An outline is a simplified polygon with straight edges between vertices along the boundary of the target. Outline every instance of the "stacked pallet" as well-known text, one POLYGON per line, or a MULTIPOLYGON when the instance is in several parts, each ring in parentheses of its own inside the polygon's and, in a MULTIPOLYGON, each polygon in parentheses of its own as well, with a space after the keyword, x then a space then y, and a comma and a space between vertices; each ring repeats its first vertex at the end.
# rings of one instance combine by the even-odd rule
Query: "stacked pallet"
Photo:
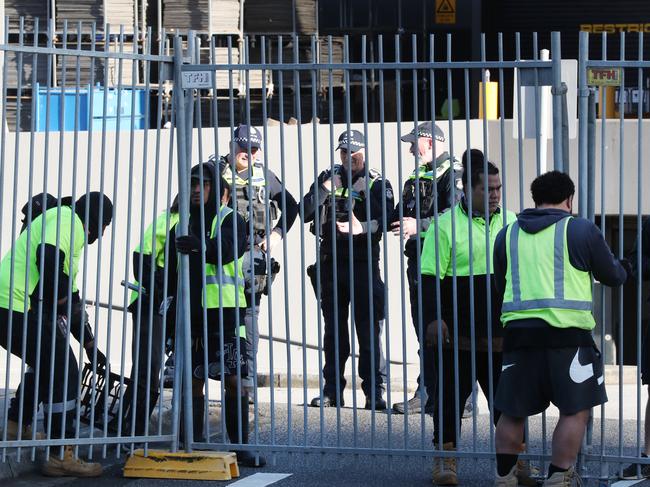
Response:
POLYGON ((163 0, 163 26, 169 32, 178 31, 185 32, 189 30, 195 30, 199 32, 225 34, 239 32, 239 0, 163 0))
MULTIPOLYGON (((330 58, 330 47, 327 39, 323 39, 319 40, 319 49, 320 57, 319 61, 321 64, 330 63, 334 64, 343 62, 344 50, 344 37, 332 37, 331 50, 331 61, 330 58)), ((344 75, 343 70, 333 70, 332 75, 332 87, 340 87, 344 85, 344 75)), ((325 69, 320 71, 321 88, 325 89, 330 86, 329 79, 329 70, 325 69)))
POLYGON ((317 32, 316 12, 317 4, 316 0, 246 0, 244 7, 244 28, 247 33, 286 33, 311 34, 317 32))
POLYGON ((39 17, 39 30, 43 31, 47 29, 48 8, 48 2, 44 0, 5 0, 4 15, 9 18, 9 33, 19 33, 20 17, 24 17, 24 30, 27 32, 33 32, 34 19, 39 17))
POLYGON ((103 0, 57 0, 56 5, 56 28, 58 32, 62 31, 67 20, 67 28, 69 33, 76 33, 79 21, 83 23, 82 32, 89 32, 94 21, 97 26, 102 26, 104 23, 104 4, 103 0))
POLYGON ((7 51, 5 55, 6 69, 6 77, 5 81, 8 88, 17 88, 19 79, 23 88, 32 86, 34 72, 36 69, 36 83, 44 86, 47 82, 47 56, 43 55, 37 56, 35 61, 32 54, 22 53, 22 65, 19 73, 18 68, 18 53, 11 51, 7 51))
MULTIPOLYGON (((135 0, 111 0, 106 2, 106 23, 111 24, 111 31, 115 32, 119 32, 119 26, 123 24, 125 33, 134 33, 135 15, 135 0)), ((140 23, 142 22, 140 18, 140 23)))

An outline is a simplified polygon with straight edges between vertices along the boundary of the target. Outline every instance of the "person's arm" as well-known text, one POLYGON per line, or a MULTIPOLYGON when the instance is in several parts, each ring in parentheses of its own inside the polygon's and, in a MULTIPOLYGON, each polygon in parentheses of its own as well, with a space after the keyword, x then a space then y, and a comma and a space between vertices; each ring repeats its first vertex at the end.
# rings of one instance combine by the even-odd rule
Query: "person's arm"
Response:
MULTIPOLYGON (((52 309, 52 305, 56 302, 57 306, 65 305, 67 298, 68 288, 70 284, 69 276, 64 272, 64 267, 66 256, 65 252, 50 244, 40 244, 36 250, 36 264, 43 282, 43 301, 48 311, 52 309), (54 295, 56 281, 58 280, 58 286, 54 295), (58 256, 58 266, 56 265, 57 254, 58 256)), ((38 286, 34 291, 38 293, 38 286)))
POLYGON ((206 262, 211 264, 218 265, 218 251, 219 239, 221 243, 221 260, 222 266, 234 261, 235 257, 241 258, 246 251, 247 245, 246 223, 241 216, 236 212, 232 212, 224 218, 216 237, 206 240, 206 262), (233 225, 234 221, 232 217, 236 217, 236 233, 233 225), (235 246, 235 235, 237 235, 237 246, 235 246), (235 256, 235 248, 238 254, 235 256))
POLYGON ((391 184, 388 180, 385 180, 385 189, 381 179, 374 182, 370 192, 370 200, 371 204, 370 211, 370 221, 367 229, 372 233, 382 232, 384 219, 384 204, 386 209, 387 225, 395 211, 395 204, 394 195, 391 184))
POLYGON ((324 170, 318 177, 316 182, 312 184, 308 193, 303 198, 302 202, 304 209, 304 222, 306 223, 314 220, 316 211, 324 204, 331 193, 331 189, 325 186, 324 183, 331 180, 331 170, 324 170))
POLYGON ((283 239, 284 235, 283 227, 288 232, 294 223, 299 213, 299 206, 292 194, 286 189, 277 177, 273 173, 269 171, 269 196, 272 201, 276 202, 281 213, 280 218, 276 224, 272 231, 279 234, 283 239), (284 199, 283 197, 284 190, 284 199))
POLYGON ((627 273, 619 260, 615 258, 600 231, 591 221, 581 218, 573 218, 568 222, 567 233, 567 239, 570 262, 576 268, 593 274, 594 278, 605 285, 613 287, 623 284, 627 278, 627 273))
POLYGON ((507 227, 500 230, 495 240, 493 254, 493 268, 494 272, 493 276, 493 280, 497 296, 494 297, 499 301, 503 301, 503 295, 505 291, 506 283, 507 257, 506 252, 506 241, 507 227))
MULTIPOLYGON (((641 276, 644 281, 650 280, 650 218, 646 218, 643 223, 642 229, 641 258, 641 276)), ((632 276, 634 279, 638 279, 639 269, 637 265, 638 255, 638 248, 636 240, 634 246, 628 257, 628 260, 631 266, 632 276)))

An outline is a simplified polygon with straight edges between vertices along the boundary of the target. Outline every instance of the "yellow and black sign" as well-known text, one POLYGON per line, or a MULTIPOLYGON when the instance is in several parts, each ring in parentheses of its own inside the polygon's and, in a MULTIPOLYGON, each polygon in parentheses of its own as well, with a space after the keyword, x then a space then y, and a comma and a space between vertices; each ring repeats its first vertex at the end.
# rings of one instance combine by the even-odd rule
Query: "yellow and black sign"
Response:
POLYGON ((456 24, 456 0, 436 0, 435 5, 435 22, 438 24, 456 24))
POLYGON ((611 34, 625 32, 650 33, 650 23, 595 23, 593 24, 580 24, 580 30, 592 33, 606 33, 611 34))
POLYGON ((591 86, 620 86, 621 82, 621 68, 588 68, 587 73, 587 84, 591 86))

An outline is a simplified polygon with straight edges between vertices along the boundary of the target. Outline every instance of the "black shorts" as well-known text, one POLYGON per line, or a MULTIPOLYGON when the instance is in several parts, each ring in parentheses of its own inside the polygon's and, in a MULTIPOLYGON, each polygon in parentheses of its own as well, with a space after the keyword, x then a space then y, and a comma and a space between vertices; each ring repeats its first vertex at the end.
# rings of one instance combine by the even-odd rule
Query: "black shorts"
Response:
POLYGON ((502 369, 495 399, 495 407, 508 416, 521 418, 538 414, 545 410, 551 402, 565 415, 570 415, 607 402, 604 380, 602 356, 595 346, 587 347, 553 348, 526 348, 503 353, 502 369))
MULTIPOLYGON (((232 336, 224 338, 223 349, 221 349, 220 339, 218 335, 208 335, 208 365, 207 370, 209 379, 217 380, 221 380, 222 374, 222 366, 221 357, 223 354, 223 376, 235 376, 240 373, 241 378, 246 378, 248 374, 246 355, 247 348, 245 339, 232 336)), ((206 371, 205 364, 205 350, 203 337, 196 337, 192 336, 192 374, 194 378, 204 380, 206 371)))

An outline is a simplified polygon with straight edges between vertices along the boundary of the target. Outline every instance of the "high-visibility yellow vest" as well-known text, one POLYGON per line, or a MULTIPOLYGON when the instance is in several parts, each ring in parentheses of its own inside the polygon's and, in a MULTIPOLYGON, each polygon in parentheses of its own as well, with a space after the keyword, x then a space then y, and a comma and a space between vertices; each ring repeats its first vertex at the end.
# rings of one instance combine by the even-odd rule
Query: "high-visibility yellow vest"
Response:
POLYGON ((71 207, 61 205, 60 210, 53 208, 38 216, 30 223, 30 242, 27 241, 27 229, 21 233, 11 249, 0 262, 0 307, 20 312, 29 309, 29 297, 34 291, 40 279, 39 267, 36 261, 38 248, 41 243, 55 246, 64 253, 63 269, 65 274, 71 278, 73 293, 78 290, 75 282, 79 264, 79 258, 85 242, 85 231, 81 220, 71 207), (14 271, 13 288, 11 288, 11 263, 14 258, 14 271), (41 241, 43 225, 45 225, 44 239, 41 241), (27 260, 28 246, 29 244, 29 263, 27 260), (59 228, 57 232, 57 219, 59 223, 59 228))
POLYGON ((501 319, 505 327, 510 321, 535 318, 544 320, 551 326, 559 328, 577 328, 591 330, 596 326, 592 311, 592 277, 590 273, 575 268, 570 261, 567 242, 567 225, 572 217, 568 216, 536 234, 530 234, 520 229, 517 221, 508 227, 506 235, 507 262, 506 283, 501 319))

